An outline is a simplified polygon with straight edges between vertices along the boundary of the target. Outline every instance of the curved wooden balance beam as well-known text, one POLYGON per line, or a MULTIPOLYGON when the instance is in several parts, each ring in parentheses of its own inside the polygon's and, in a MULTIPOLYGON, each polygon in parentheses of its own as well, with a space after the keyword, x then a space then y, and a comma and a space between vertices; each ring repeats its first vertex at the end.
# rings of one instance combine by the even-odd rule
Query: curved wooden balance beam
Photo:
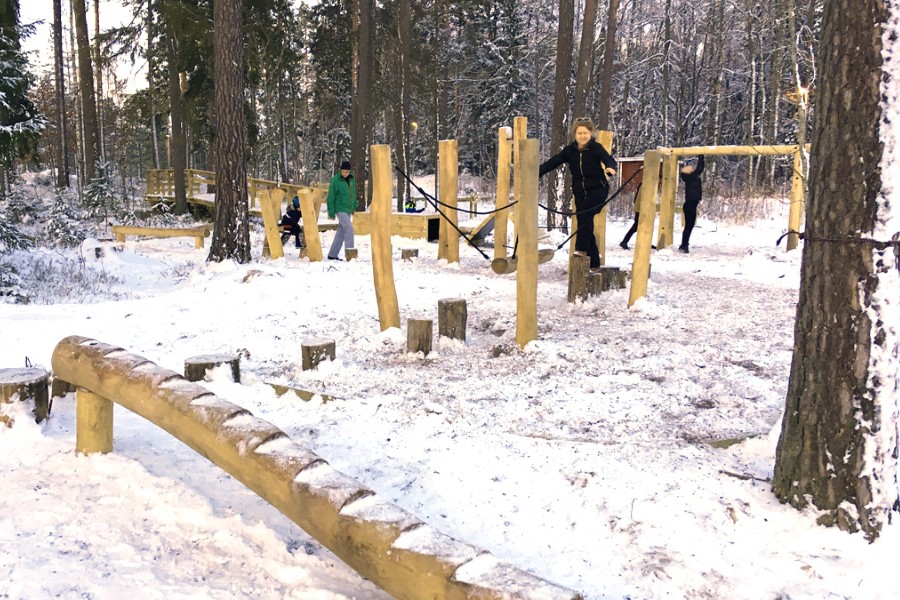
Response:
POLYGON ((125 242, 126 235, 134 235, 159 238, 182 237, 194 237, 195 241, 195 248, 199 249, 204 247, 204 237, 210 237, 213 225, 203 225, 198 227, 186 228, 172 228, 152 227, 130 226, 112 226, 111 231, 116 237, 116 242, 125 242))
MULTIPOLYGON (((518 265, 518 258, 513 258, 504 257, 492 259, 491 267, 494 272, 498 274, 510 274, 516 272, 518 265)), ((539 249, 537 263, 542 264, 551 261, 555 253, 555 249, 539 249)))
POLYGON ((77 450, 81 452, 109 452, 112 448, 112 404, 117 403, 164 429, 253 490, 360 573, 397 598, 406 600, 437 599, 581 599, 581 595, 503 563, 488 553, 437 532, 408 513, 382 499, 371 490, 333 468, 315 453, 291 441, 282 430, 175 373, 125 350, 84 337, 72 336, 60 340, 52 355, 52 368, 59 377, 77 385, 77 450))

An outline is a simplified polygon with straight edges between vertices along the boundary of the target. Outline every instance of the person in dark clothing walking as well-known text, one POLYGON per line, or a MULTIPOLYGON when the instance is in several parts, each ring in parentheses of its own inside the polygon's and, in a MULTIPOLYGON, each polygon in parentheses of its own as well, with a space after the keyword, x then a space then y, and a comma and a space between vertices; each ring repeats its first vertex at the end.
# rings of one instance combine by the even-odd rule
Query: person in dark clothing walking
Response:
POLYGON ((300 228, 301 213, 299 209, 300 205, 299 198, 295 196, 292 201, 291 206, 281 220, 282 230, 281 241, 283 245, 289 240, 291 236, 295 236, 295 248, 301 248, 305 246, 305 240, 300 228))
POLYGON ((634 212, 634 222, 619 245, 625 250, 629 250, 628 243, 633 235, 635 234, 638 228, 639 220, 639 196, 642 182, 640 173, 637 178, 638 180, 637 187, 635 191, 633 208, 634 212))
POLYGON ((587 254, 590 258, 590 268, 595 269, 600 267, 599 251, 594 234, 594 216, 600 212, 605 204, 609 189, 608 177, 614 176, 618 165, 606 149, 593 138, 594 124, 589 118, 579 118, 574 121, 573 128, 574 141, 566 146, 558 153, 540 165, 539 175, 542 176, 564 164, 568 165, 572 178, 572 190, 575 197, 575 208, 578 219, 578 227, 575 238, 575 253, 587 254))
POLYGON ((702 197, 702 182, 700 177, 704 170, 705 166, 705 158, 702 154, 698 160, 696 167, 688 165, 681 169, 680 177, 685 185, 685 198, 683 206, 684 220, 684 228, 682 236, 682 240, 679 250, 684 253, 689 253, 689 240, 696 221, 697 211, 697 207, 702 197))

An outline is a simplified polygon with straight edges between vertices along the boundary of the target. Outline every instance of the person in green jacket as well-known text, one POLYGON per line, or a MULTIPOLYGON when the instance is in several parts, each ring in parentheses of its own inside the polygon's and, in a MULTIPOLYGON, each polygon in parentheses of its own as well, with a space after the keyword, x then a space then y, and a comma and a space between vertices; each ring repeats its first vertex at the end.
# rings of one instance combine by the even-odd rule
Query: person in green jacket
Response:
POLYGON ((340 164, 340 172, 334 175, 330 182, 326 203, 329 219, 338 219, 338 228, 328 254, 328 260, 342 260, 339 256, 342 244, 347 248, 355 248, 354 233, 351 216, 356 209, 357 201, 357 189, 356 182, 351 171, 352 166, 350 162, 345 160, 340 164))

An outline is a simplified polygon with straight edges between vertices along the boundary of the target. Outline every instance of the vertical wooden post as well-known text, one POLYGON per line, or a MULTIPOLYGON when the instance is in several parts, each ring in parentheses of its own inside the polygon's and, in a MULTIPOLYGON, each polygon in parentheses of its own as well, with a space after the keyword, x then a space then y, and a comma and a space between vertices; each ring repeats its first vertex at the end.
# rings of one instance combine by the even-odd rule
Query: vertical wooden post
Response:
MULTIPOLYGON (((514 117, 513 134, 513 201, 517 203, 520 199, 522 185, 520 181, 521 170, 520 165, 520 156, 519 141, 527 138, 527 117, 514 117)), ((518 237, 519 233, 518 226, 515 216, 511 215, 513 222, 515 233, 514 241, 518 237)), ((517 213, 522 208, 518 204, 512 208, 513 213, 517 213)))
POLYGON ((391 238, 392 182, 390 156, 390 147, 386 145, 371 145, 370 150, 370 159, 373 186, 372 203, 370 208, 371 218, 371 244, 373 276, 381 330, 385 330, 392 327, 400 327, 399 307, 393 273, 391 238))
POLYGON ((644 152, 643 181, 639 197, 639 209, 640 216, 638 225, 632 269, 632 279, 628 306, 632 305, 640 298, 646 296, 650 265, 650 254, 655 213, 655 206, 659 182, 660 152, 655 150, 644 152))
MULTIPOLYGON (((798 146, 798 150, 793 155, 793 172, 790 199, 790 204, 788 228, 789 231, 799 231, 804 200, 804 191, 805 175, 803 172, 803 162, 801 156, 803 149, 798 146)), ((799 244, 799 236, 796 234, 789 234, 787 238, 787 243, 786 250, 789 251, 796 249, 799 244)))
POLYGON ((281 194, 266 194, 261 197, 260 205, 264 226, 265 243, 262 251, 263 256, 271 256, 274 260, 284 256, 283 247, 280 239, 279 222, 281 203, 281 194))
POLYGON ((517 290, 516 342, 521 348, 537 337, 537 288, 538 266, 537 237, 537 207, 539 183, 539 142, 535 139, 523 139, 518 144, 517 154, 519 158, 516 166, 519 203, 516 207, 518 217, 516 232, 518 237, 516 282, 517 290))
MULTIPOLYGON (((498 151, 496 207, 497 211, 509 205, 511 155, 512 151, 511 140, 512 128, 505 126, 498 129, 498 151)), ((494 221, 494 259, 507 258, 507 228, 509 211, 495 212, 494 221)))
POLYGON ((83 388, 78 388, 76 392, 76 452, 87 454, 98 453, 108 453, 112 451, 113 441, 113 402, 83 388))
POLYGON ((317 225, 318 213, 315 209, 312 194, 310 190, 307 188, 298 191, 298 196, 302 218, 303 229, 309 262, 317 262, 323 260, 322 246, 317 225))
POLYGON ((441 219, 440 224, 439 251, 438 258, 444 258, 450 263, 459 263, 459 233, 453 225, 458 225, 458 212, 456 208, 458 200, 458 140, 440 140, 438 144, 439 164, 439 199, 444 206, 440 207, 441 211, 446 215, 447 219, 441 219))
MULTIPOLYGON (((594 234, 600 257, 600 265, 605 265, 606 238, 607 216, 608 212, 606 206, 604 209, 594 217, 594 234)), ((596 140, 611 154, 614 134, 611 131, 603 130, 595 133, 596 140)), ((611 184, 608 192, 612 194, 614 191, 611 184)))
POLYGON ((662 188, 660 200, 659 226, 657 248, 662 249, 672 245, 674 238, 674 225, 675 203, 678 179, 678 157, 672 154, 663 157, 662 170, 662 188))

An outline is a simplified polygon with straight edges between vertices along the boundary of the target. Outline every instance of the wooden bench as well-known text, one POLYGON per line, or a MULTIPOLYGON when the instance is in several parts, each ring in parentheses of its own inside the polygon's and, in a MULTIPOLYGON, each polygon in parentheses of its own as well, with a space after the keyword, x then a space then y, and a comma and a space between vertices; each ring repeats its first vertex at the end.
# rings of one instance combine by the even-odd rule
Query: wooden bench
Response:
POLYGON ((213 225, 204 225, 202 226, 187 228, 172 228, 152 227, 130 226, 112 226, 111 231, 115 236, 117 242, 124 242, 127 235, 135 235, 159 238, 182 237, 194 237, 195 241, 195 248, 204 248, 204 237, 210 237, 213 225))

